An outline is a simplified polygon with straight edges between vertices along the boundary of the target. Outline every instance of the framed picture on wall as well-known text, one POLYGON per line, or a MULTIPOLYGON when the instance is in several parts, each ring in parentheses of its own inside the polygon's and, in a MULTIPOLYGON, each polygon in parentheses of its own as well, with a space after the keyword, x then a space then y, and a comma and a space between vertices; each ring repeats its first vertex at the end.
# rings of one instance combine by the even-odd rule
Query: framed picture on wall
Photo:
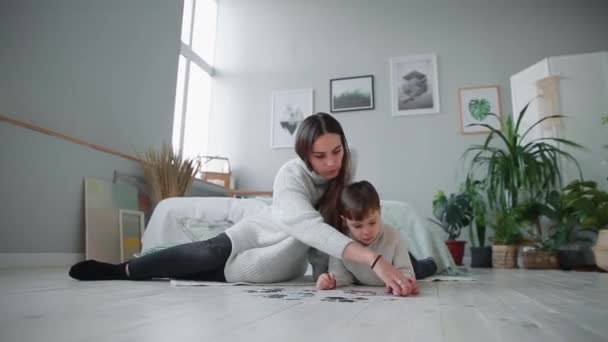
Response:
POLYGON ((295 135, 298 128, 302 121, 313 113, 313 89, 277 91, 272 93, 271 133, 270 142, 271 148, 275 149, 280 148, 293 148, 295 141, 295 135))
POLYGON ((363 76, 359 76, 333 79, 330 80, 330 111, 333 113, 340 112, 364 110, 369 110, 374 109, 374 80, 373 75, 367 75, 363 76))
POLYGON ((140 211, 119 209, 119 225, 120 247, 120 255, 121 263, 130 260, 135 254, 140 252, 142 247, 141 240, 144 230, 144 213, 140 211))
POLYGON ((437 56, 434 54, 419 55, 391 58, 390 63, 391 83, 390 87, 392 96, 392 112, 393 116, 428 114, 439 113, 440 109, 437 64, 437 56))
POLYGON ((498 85, 484 85, 486 86, 467 87, 459 89, 459 100, 461 131, 462 134, 482 134, 489 133, 490 130, 481 126, 468 126, 472 124, 487 124, 493 127, 499 127, 502 131, 501 108, 501 101, 499 87, 498 85), (495 114, 496 116, 490 115, 495 114))

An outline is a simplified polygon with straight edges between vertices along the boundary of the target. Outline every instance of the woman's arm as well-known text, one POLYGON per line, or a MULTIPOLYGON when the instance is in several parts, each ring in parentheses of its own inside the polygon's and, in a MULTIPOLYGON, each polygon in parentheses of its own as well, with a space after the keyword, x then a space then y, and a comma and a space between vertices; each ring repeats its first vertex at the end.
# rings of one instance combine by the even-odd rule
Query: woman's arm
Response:
POLYGON ((317 191, 305 172, 292 163, 285 166, 279 171, 275 179, 273 190, 274 194, 272 208, 272 216, 278 220, 280 229, 305 244, 340 259, 344 249, 352 240, 331 226, 325 223, 321 215, 314 207, 311 192, 317 191))
POLYGON ((387 291, 399 296, 406 296, 411 294, 411 286, 409 285, 409 281, 404 274, 383 257, 380 257, 374 265, 374 262, 379 255, 364 246, 352 241, 344 250, 343 257, 345 259, 366 264, 370 266, 374 266, 372 269, 385 284, 387 291))
POLYGON ((398 240, 394 256, 393 257, 393 265, 402 272, 407 275, 414 279, 416 279, 412 264, 409 255, 408 249, 405 241, 398 236, 397 235, 398 240))

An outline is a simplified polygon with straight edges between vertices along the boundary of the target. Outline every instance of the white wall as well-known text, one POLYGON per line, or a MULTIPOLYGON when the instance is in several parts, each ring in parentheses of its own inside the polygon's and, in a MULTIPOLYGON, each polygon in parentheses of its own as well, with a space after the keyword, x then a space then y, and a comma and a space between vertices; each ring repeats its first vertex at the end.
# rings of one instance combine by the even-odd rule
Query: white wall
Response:
POLYGON ((315 111, 329 111, 329 79, 366 74, 375 75, 376 110, 335 114, 345 128, 350 143, 359 153, 358 178, 368 179, 376 185, 383 198, 408 201, 425 217, 430 217, 432 196, 439 188, 454 192, 462 176, 457 167, 460 155, 469 145, 482 142, 483 136, 464 136, 459 133, 458 88, 488 84, 500 84, 504 113, 510 113, 509 76, 547 56, 605 50, 608 46, 605 34, 608 30, 608 3, 601 1, 538 0, 486 1, 482 0, 336 1, 225 0, 219 2, 218 31, 216 57, 217 76, 214 80, 210 142, 211 152, 228 155, 233 163, 239 188, 270 190, 274 174, 283 162, 295 156, 292 150, 270 150, 269 145, 270 123, 270 95, 273 90, 315 88, 315 111), (389 74, 389 57, 437 52, 441 114, 409 117, 392 117, 390 111, 389 74))

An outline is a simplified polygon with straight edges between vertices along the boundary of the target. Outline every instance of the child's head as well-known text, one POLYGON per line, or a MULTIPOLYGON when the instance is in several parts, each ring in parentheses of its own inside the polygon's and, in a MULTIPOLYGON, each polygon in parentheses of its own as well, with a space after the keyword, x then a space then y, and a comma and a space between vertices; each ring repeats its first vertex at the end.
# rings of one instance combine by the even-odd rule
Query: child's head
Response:
POLYGON ((382 225, 380 211, 380 201, 378 193, 372 185, 367 181, 359 181, 351 184, 345 187, 340 196, 339 211, 344 225, 346 225, 351 233, 352 237, 357 241, 365 245, 371 244, 376 238, 380 232, 382 225))

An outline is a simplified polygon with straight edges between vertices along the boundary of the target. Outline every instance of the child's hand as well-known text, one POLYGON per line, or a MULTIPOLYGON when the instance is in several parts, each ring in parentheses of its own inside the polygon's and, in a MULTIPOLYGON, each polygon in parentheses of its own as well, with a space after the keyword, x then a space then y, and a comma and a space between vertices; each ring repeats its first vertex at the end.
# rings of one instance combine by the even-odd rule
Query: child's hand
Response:
POLYGON ((317 281, 316 287, 321 290, 326 290, 335 289, 336 287, 336 283, 335 274, 331 273, 324 273, 319 276, 319 277, 317 281))

